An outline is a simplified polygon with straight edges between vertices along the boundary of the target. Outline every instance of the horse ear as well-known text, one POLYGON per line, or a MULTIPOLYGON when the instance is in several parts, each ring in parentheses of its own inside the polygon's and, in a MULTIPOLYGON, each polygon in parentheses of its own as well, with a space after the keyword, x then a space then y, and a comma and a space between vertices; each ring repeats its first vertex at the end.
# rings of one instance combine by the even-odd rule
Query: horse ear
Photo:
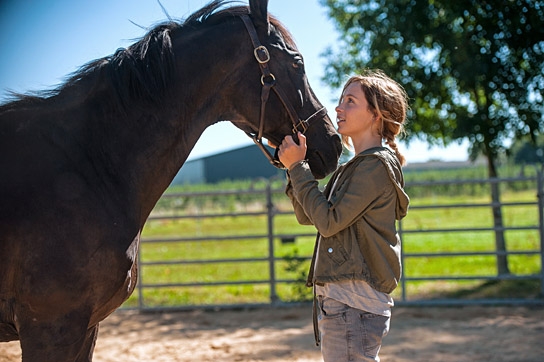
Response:
POLYGON ((256 26, 264 25, 268 30, 268 13, 267 9, 268 5, 268 0, 250 0, 249 2, 250 12, 252 16, 252 19, 256 26))

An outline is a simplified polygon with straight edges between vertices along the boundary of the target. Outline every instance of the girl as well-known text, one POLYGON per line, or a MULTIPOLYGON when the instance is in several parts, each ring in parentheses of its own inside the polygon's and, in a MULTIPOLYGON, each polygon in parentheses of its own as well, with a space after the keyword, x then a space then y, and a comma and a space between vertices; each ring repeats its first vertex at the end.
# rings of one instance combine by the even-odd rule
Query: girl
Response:
POLYGON ((315 342, 320 343, 324 361, 378 361, 382 338, 388 333, 393 301, 390 294, 396 287, 401 276, 400 242, 395 223, 406 215, 410 199, 403 190, 404 182, 401 166, 406 162, 404 156, 399 152, 395 138, 403 129, 408 107, 406 93, 400 85, 380 71, 369 71, 364 74, 350 78, 344 86, 339 103, 336 108, 338 129, 346 146, 354 149, 355 157, 334 172, 326 189, 322 193, 305 160, 306 142, 304 135, 298 134, 300 144, 295 143, 290 135, 285 137, 278 150, 279 159, 288 169, 288 183, 286 191, 293 204, 297 219, 302 224, 313 224, 319 232, 308 278, 308 286, 314 287, 319 315, 315 342))

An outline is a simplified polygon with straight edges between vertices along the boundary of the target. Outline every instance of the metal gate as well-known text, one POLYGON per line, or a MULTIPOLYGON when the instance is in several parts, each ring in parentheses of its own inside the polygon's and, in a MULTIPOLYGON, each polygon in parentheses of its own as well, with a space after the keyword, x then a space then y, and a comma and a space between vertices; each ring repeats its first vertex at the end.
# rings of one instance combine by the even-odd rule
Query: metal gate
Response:
MULTIPOLYGON (((143 235, 139 258, 140 277, 136 292, 123 307, 142 309, 178 309, 244 307, 256 305, 291 303, 298 298, 285 295, 290 287, 302 287, 303 271, 310 258, 315 236, 314 227, 302 227, 297 224, 289 202, 283 193, 283 186, 274 188, 269 181, 265 186, 241 190, 164 194, 151 215, 143 235), (197 292, 198 288, 207 290, 218 289, 217 295, 233 294, 232 300, 207 298, 216 292, 197 292), (152 228, 155 222, 169 228, 168 235, 155 235, 152 228), (221 226, 237 222, 239 227, 221 232, 221 226), (229 271, 234 266, 242 271, 239 277, 229 271), (168 250, 167 257, 161 257, 160 249, 168 250), (295 251, 286 257, 285 250, 295 251), (187 295, 186 300, 178 297, 183 294, 187 295), (206 277, 215 273, 216 278, 206 277), (218 249, 225 249, 222 255, 218 249), (289 267, 291 272, 284 271, 289 267)), ((498 304, 502 303, 543 304, 544 286, 544 245, 544 181, 542 172, 535 177, 409 183, 406 187, 432 189, 447 186, 504 184, 523 183, 533 185, 534 199, 519 201, 463 203, 432 204, 420 205, 413 201, 409 214, 399 225, 399 232, 403 241, 403 277, 394 297, 397 304, 498 304), (502 280, 540 280, 540 289, 536 298, 480 298, 474 299, 452 298, 413 298, 409 288, 417 283, 478 282, 502 280), (528 250, 458 250, 451 244, 442 252, 412 252, 410 246, 414 238, 423 238, 431 235, 467 233, 474 235, 495 233, 497 230, 508 233, 519 232, 537 240, 528 250), (464 275, 446 270, 442 275, 417 275, 409 268, 413 261, 471 257, 493 258, 502 255, 511 258, 529 258, 538 269, 528 273, 516 271, 507 275, 498 275, 493 273, 464 275), (477 209, 488 209, 498 206, 503 209, 522 208, 530 220, 509 220, 508 224, 498 228, 493 225, 482 226, 462 225, 451 228, 432 227, 425 223, 419 225, 411 220, 419 213, 437 213, 441 210, 447 210, 453 215, 457 212, 473 212, 477 209)))

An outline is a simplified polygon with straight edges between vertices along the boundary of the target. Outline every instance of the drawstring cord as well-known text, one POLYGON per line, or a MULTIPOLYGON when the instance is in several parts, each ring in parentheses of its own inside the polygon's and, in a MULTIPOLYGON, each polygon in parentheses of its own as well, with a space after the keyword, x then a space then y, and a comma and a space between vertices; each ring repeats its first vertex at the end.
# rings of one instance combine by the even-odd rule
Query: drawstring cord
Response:
POLYGON ((314 283, 313 288, 313 306, 312 310, 313 314, 313 325, 314 335, 316 346, 320 347, 320 337, 318 325, 318 314, 317 310, 318 306, 318 302, 316 294, 316 287, 314 283))

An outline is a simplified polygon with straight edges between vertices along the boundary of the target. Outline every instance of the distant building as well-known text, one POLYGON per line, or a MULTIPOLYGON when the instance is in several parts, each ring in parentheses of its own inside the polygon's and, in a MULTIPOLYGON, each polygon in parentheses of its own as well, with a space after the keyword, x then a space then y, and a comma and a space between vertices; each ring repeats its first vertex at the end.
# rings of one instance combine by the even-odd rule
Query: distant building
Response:
POLYGON ((413 163, 407 162, 409 163, 403 168, 408 171, 424 170, 439 169, 445 169, 464 168, 478 166, 483 166, 487 165, 487 161, 484 157, 479 157, 474 161, 467 160, 465 161, 449 161, 431 160, 424 162, 417 162, 413 163))
MULTIPOLYGON (((271 165, 267 159, 256 145, 252 145, 188 161, 184 164, 172 182, 173 185, 179 184, 198 183, 214 183, 225 180, 234 180, 264 178, 268 178, 279 175, 282 171, 271 165)), ((273 155, 275 150, 266 146, 273 155)))

